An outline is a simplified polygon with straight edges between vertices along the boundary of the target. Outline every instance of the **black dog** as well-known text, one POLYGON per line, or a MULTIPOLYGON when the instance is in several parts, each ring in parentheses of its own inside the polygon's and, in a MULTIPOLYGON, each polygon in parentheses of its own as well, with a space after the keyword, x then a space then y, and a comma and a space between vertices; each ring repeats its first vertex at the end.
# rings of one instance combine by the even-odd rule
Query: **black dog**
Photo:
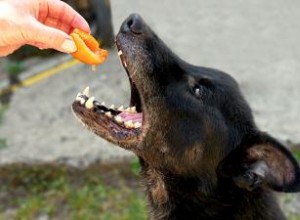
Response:
POLYGON ((116 40, 120 58, 128 74, 131 85, 131 100, 129 109, 122 109, 108 108, 88 96, 88 91, 78 95, 72 106, 77 117, 91 130, 98 135, 115 144, 132 151, 139 157, 142 169, 141 174, 144 180, 150 205, 150 219, 181 219, 188 220, 197 219, 274 220, 285 219, 271 191, 288 192, 295 192, 300 190, 300 170, 298 164, 289 151, 276 140, 267 134, 259 131, 254 122, 250 108, 243 97, 235 80, 225 73, 214 69, 190 65, 171 52, 168 48, 145 23, 140 16, 133 14, 122 25, 116 40))

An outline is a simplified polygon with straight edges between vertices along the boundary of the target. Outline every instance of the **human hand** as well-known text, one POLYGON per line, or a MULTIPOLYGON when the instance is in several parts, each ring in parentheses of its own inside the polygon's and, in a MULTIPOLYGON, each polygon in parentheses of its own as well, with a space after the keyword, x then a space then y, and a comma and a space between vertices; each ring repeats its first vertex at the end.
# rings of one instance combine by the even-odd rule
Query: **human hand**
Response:
POLYGON ((37 47, 41 49, 52 48, 67 53, 75 52, 77 49, 72 39, 69 35, 74 28, 78 28, 90 33, 90 29, 88 23, 73 9, 65 3, 59 0, 0 0, 0 27, 1 31, 0 40, 0 56, 5 56, 10 54, 25 44, 29 44, 37 47))

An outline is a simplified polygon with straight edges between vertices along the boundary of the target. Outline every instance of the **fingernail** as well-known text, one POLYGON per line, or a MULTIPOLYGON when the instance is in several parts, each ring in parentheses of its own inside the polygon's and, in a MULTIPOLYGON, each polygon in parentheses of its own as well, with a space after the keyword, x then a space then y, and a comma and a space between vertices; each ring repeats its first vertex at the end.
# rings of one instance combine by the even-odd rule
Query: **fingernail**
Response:
POLYGON ((76 51, 77 49, 76 45, 75 44, 72 40, 68 39, 66 39, 62 44, 61 46, 62 50, 68 53, 72 53, 76 51))

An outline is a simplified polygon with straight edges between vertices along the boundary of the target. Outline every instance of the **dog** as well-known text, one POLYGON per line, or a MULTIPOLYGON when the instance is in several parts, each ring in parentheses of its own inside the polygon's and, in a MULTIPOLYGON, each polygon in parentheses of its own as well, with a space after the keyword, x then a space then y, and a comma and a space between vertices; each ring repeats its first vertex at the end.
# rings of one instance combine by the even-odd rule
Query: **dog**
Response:
POLYGON ((215 69, 191 65, 174 54, 152 30, 138 14, 132 14, 124 21, 116 38, 116 44, 121 61, 127 73, 131 86, 131 100, 128 108, 108 108, 89 96, 87 88, 83 93, 79 93, 72 105, 73 112, 85 126, 96 134, 110 142, 133 152, 138 156, 141 166, 141 174, 149 203, 149 220, 191 220, 195 219, 216 220, 224 219, 241 220, 285 220, 284 214, 280 209, 273 192, 298 192, 300 188, 300 170, 297 161, 287 149, 277 140, 257 128, 250 108, 243 96, 236 81, 226 73, 215 69))

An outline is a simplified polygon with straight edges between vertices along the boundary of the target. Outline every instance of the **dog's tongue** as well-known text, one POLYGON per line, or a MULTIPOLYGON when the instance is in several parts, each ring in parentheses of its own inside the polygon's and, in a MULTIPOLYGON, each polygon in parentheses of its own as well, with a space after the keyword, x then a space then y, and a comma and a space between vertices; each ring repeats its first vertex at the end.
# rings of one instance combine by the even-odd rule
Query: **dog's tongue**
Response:
POLYGON ((142 123, 143 117, 143 113, 132 113, 126 112, 122 112, 118 115, 122 117, 123 121, 132 121, 133 123, 138 122, 142 123))

